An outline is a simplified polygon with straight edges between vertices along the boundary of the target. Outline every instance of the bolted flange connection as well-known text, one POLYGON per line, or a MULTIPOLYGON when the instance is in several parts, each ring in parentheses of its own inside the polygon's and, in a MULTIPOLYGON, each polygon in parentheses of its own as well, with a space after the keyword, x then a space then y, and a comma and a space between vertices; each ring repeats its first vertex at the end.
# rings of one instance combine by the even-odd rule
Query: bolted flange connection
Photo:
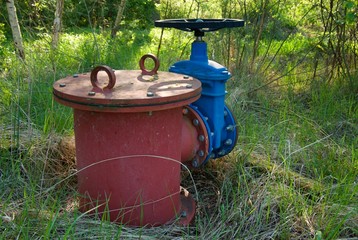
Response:
MULTIPOLYGON (((206 162, 211 158, 214 159, 225 155, 232 151, 235 145, 237 139, 236 122, 231 111, 227 107, 225 104, 225 96, 226 94, 225 85, 231 75, 227 68, 217 63, 208 60, 207 51, 207 44, 203 41, 199 41, 198 39, 192 43, 190 59, 177 62, 170 67, 169 71, 187 75, 194 77, 202 82, 202 94, 199 99, 190 105, 191 109, 199 116, 192 120, 195 127, 199 126, 202 121, 208 133, 208 141, 210 146, 204 154, 205 160, 203 161, 199 160, 200 165, 206 162)), ((196 153, 198 159, 200 159, 199 149, 196 153)), ((201 141, 198 134, 199 143, 201 141)))
MULTIPOLYGON (((179 74, 158 71, 155 78, 146 76, 139 70, 113 70, 104 66, 96 67, 91 73, 75 74, 59 80, 53 84, 53 93, 56 101, 74 109, 74 127, 78 176, 79 208, 81 212, 95 213, 100 217, 104 215, 112 221, 133 226, 156 226, 170 223, 176 221, 183 225, 188 225, 194 217, 195 209, 195 202, 189 193, 185 194, 178 192, 180 188, 181 154, 180 149, 171 146, 180 146, 182 141, 182 129, 178 126, 182 125, 184 114, 190 115, 190 110, 185 110, 185 106, 197 100, 201 93, 201 83, 191 77, 185 79, 183 75, 179 74), (168 161, 157 156, 163 156, 177 161, 168 161), (149 170, 151 174, 143 174, 143 170, 149 170), (118 159, 115 161, 103 161, 103 159, 118 159), (142 157, 143 152, 148 155, 142 157), (138 198, 143 204, 138 203, 138 198)), ((191 121, 198 117, 194 115, 188 122, 190 129, 197 133, 196 128, 191 121)), ((201 148, 198 138, 199 134, 195 134, 195 140, 198 144, 194 152, 194 157, 201 148)), ((199 120, 197 128, 201 128, 199 120)), ((201 136, 205 134, 200 130, 201 136)))
POLYGON ((199 112, 199 108, 192 104, 183 108, 182 112, 185 121, 184 128, 193 128, 188 130, 183 130, 184 136, 182 146, 186 146, 189 150, 184 148, 182 153, 186 152, 182 157, 182 162, 191 161, 191 166, 196 168, 201 166, 206 163, 209 159, 213 159, 225 156, 232 151, 236 144, 237 138, 236 122, 230 110, 226 105, 222 114, 224 122, 224 126, 220 134, 221 136, 221 143, 218 148, 213 148, 212 142, 215 136, 214 132, 210 131, 210 119, 199 112), (189 138, 187 135, 193 136, 189 138), (189 151, 193 154, 188 154, 189 151), (189 132, 193 134, 185 133, 189 132))
POLYGON ((208 127, 205 123, 205 118, 200 115, 193 107, 189 105, 184 107, 182 111, 183 113, 183 120, 182 141, 182 162, 191 161, 191 166, 196 168, 202 165, 208 158, 208 154, 211 147, 208 134, 208 127))

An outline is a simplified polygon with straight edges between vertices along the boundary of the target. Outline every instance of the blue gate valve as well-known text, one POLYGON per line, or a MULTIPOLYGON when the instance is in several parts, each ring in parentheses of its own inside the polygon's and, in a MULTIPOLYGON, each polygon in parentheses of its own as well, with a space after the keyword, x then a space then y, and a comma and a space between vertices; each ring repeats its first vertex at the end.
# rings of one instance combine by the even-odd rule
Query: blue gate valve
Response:
POLYGON ((206 163, 209 159, 213 159, 225 156, 232 151, 235 146, 237 139, 236 121, 232 112, 225 104, 226 84, 231 75, 227 68, 214 61, 208 59, 207 50, 207 43, 202 40, 204 32, 215 31, 222 28, 242 27, 244 24, 244 20, 230 19, 171 19, 167 20, 159 20, 155 22, 155 26, 160 27, 170 27, 185 31, 194 31, 196 38, 192 45, 190 59, 176 62, 169 69, 168 71, 191 76, 201 81, 202 85, 201 97, 195 102, 187 107, 197 116, 200 117, 208 134, 208 147, 205 159, 194 166, 194 168, 206 163))

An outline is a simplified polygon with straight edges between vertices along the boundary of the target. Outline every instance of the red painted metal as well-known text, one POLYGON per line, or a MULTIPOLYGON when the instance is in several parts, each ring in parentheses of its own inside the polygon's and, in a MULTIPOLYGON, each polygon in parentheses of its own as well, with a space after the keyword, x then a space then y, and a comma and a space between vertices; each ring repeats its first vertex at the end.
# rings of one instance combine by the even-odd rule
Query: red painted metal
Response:
POLYGON ((160 64, 158 59, 155 55, 151 54, 146 54, 142 56, 139 62, 140 69, 142 70, 142 74, 145 75, 153 75, 157 74, 157 70, 159 69, 160 64), (154 68, 150 71, 145 68, 145 61, 147 58, 151 58, 154 62, 154 68))
MULTIPOLYGON (((155 79, 142 75, 140 71, 114 71, 116 82, 111 75, 112 71, 102 68, 91 75, 97 77, 92 85, 88 74, 81 74, 76 77, 69 77, 57 81, 54 85, 54 96, 57 101, 67 106, 74 108, 74 124, 78 178, 78 190, 80 194, 80 210, 84 212, 98 213, 103 217, 107 216, 112 221, 135 226, 154 226, 170 223, 176 220, 183 224, 189 224, 194 217, 195 203, 191 196, 181 194, 180 187, 180 176, 183 141, 182 137, 184 124, 188 124, 188 120, 183 117, 183 107, 194 101, 200 96, 201 86, 198 80, 171 73, 159 72, 155 79), (106 77, 108 82, 106 86, 106 77)), ((186 152, 195 151, 189 149, 200 147, 192 139, 194 146, 187 146, 186 152)), ((195 137, 197 127, 187 127, 195 137)))
POLYGON ((181 162, 185 162, 190 161, 194 159, 199 148, 198 133, 196 129, 193 125, 189 118, 188 118, 184 116, 183 119, 182 127, 181 156, 181 162))
POLYGON ((110 211, 110 220, 136 226, 164 224, 174 220, 181 213, 180 194, 180 151, 176 150, 180 144, 181 134, 179 126, 182 118, 180 109, 173 109, 148 113, 110 113, 85 111, 74 109, 77 165, 78 169, 79 192, 82 196, 80 203, 83 212, 102 204, 96 211, 103 213, 107 207, 110 211))
POLYGON ((182 128, 182 155, 181 162, 193 161, 192 164, 196 167, 201 165, 205 160, 208 155, 209 151, 209 142, 208 133, 204 123, 202 119, 197 112, 193 110, 190 106, 185 106, 183 109, 183 114, 184 116, 182 128))
MULTIPOLYGON (((130 112, 153 111, 168 109, 176 107, 180 107, 191 103, 200 97, 201 89, 201 82, 191 77, 187 78, 180 74, 159 71, 157 75, 152 76, 146 75, 142 75, 140 70, 116 70, 114 73, 116 77, 116 85, 111 89, 106 89, 99 87, 93 87, 89 79, 89 74, 87 73, 71 76, 58 80, 53 86, 53 93, 56 100, 62 104, 73 108, 91 111, 112 112, 130 112)), ((105 84, 108 80, 108 76, 103 70, 97 73, 98 79, 96 84, 105 86, 105 84)))
POLYGON ((108 84, 101 90, 111 90, 114 86, 116 83, 116 77, 113 70, 110 67, 106 66, 98 66, 92 70, 90 77, 91 83, 94 88, 98 88, 101 89, 100 87, 98 81, 98 74, 100 71, 104 71, 108 76, 108 84))
POLYGON ((186 226, 190 224, 194 219, 195 215, 195 206, 196 208, 195 202, 191 197, 190 195, 181 194, 181 211, 179 223, 184 226, 186 226))

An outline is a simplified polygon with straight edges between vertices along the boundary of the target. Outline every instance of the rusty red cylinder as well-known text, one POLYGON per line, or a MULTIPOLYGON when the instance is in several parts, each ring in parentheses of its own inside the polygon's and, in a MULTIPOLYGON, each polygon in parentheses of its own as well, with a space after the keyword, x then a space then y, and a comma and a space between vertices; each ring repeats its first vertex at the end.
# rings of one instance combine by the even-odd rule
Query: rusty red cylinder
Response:
POLYGON ((181 217, 182 224, 188 224, 194 216, 195 204, 192 198, 181 194, 180 189, 180 177, 182 153, 182 141, 183 107, 199 98, 202 86, 198 80, 178 74, 163 72, 159 72, 151 76, 145 76, 139 71, 113 71, 105 66, 93 73, 91 82, 88 74, 81 74, 59 80, 54 85, 54 96, 56 101, 67 106, 74 108, 74 124, 78 178, 78 191, 80 195, 80 210, 84 212, 97 213, 103 217, 108 216, 111 221, 136 226, 155 226, 173 222, 181 217), (108 84, 102 84, 108 80, 108 84))
POLYGON ((118 221, 125 224, 140 226, 148 224, 153 225, 160 225, 168 222, 181 212, 180 195, 180 165, 178 161, 181 152, 177 150, 181 143, 181 129, 177 127, 181 124, 181 111, 177 108, 159 111, 155 111, 150 114, 146 112, 136 113, 102 113, 78 110, 74 111, 77 163, 78 169, 84 169, 78 173, 79 191, 82 195, 81 202, 82 211, 98 208, 98 212, 104 212, 107 206, 110 210, 110 217, 112 221, 118 221))

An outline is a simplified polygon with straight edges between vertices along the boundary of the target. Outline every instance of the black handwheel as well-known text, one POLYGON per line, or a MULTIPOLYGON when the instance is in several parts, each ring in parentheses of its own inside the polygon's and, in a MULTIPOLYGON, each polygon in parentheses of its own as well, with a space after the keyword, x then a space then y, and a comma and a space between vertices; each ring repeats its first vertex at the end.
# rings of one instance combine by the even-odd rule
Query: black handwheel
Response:
POLYGON ((165 27, 174 28, 185 31, 194 31, 196 36, 203 36, 205 32, 215 31, 224 28, 229 28, 240 27, 244 26, 244 20, 236 19, 168 19, 164 20, 159 20, 155 21, 155 27, 165 27))

